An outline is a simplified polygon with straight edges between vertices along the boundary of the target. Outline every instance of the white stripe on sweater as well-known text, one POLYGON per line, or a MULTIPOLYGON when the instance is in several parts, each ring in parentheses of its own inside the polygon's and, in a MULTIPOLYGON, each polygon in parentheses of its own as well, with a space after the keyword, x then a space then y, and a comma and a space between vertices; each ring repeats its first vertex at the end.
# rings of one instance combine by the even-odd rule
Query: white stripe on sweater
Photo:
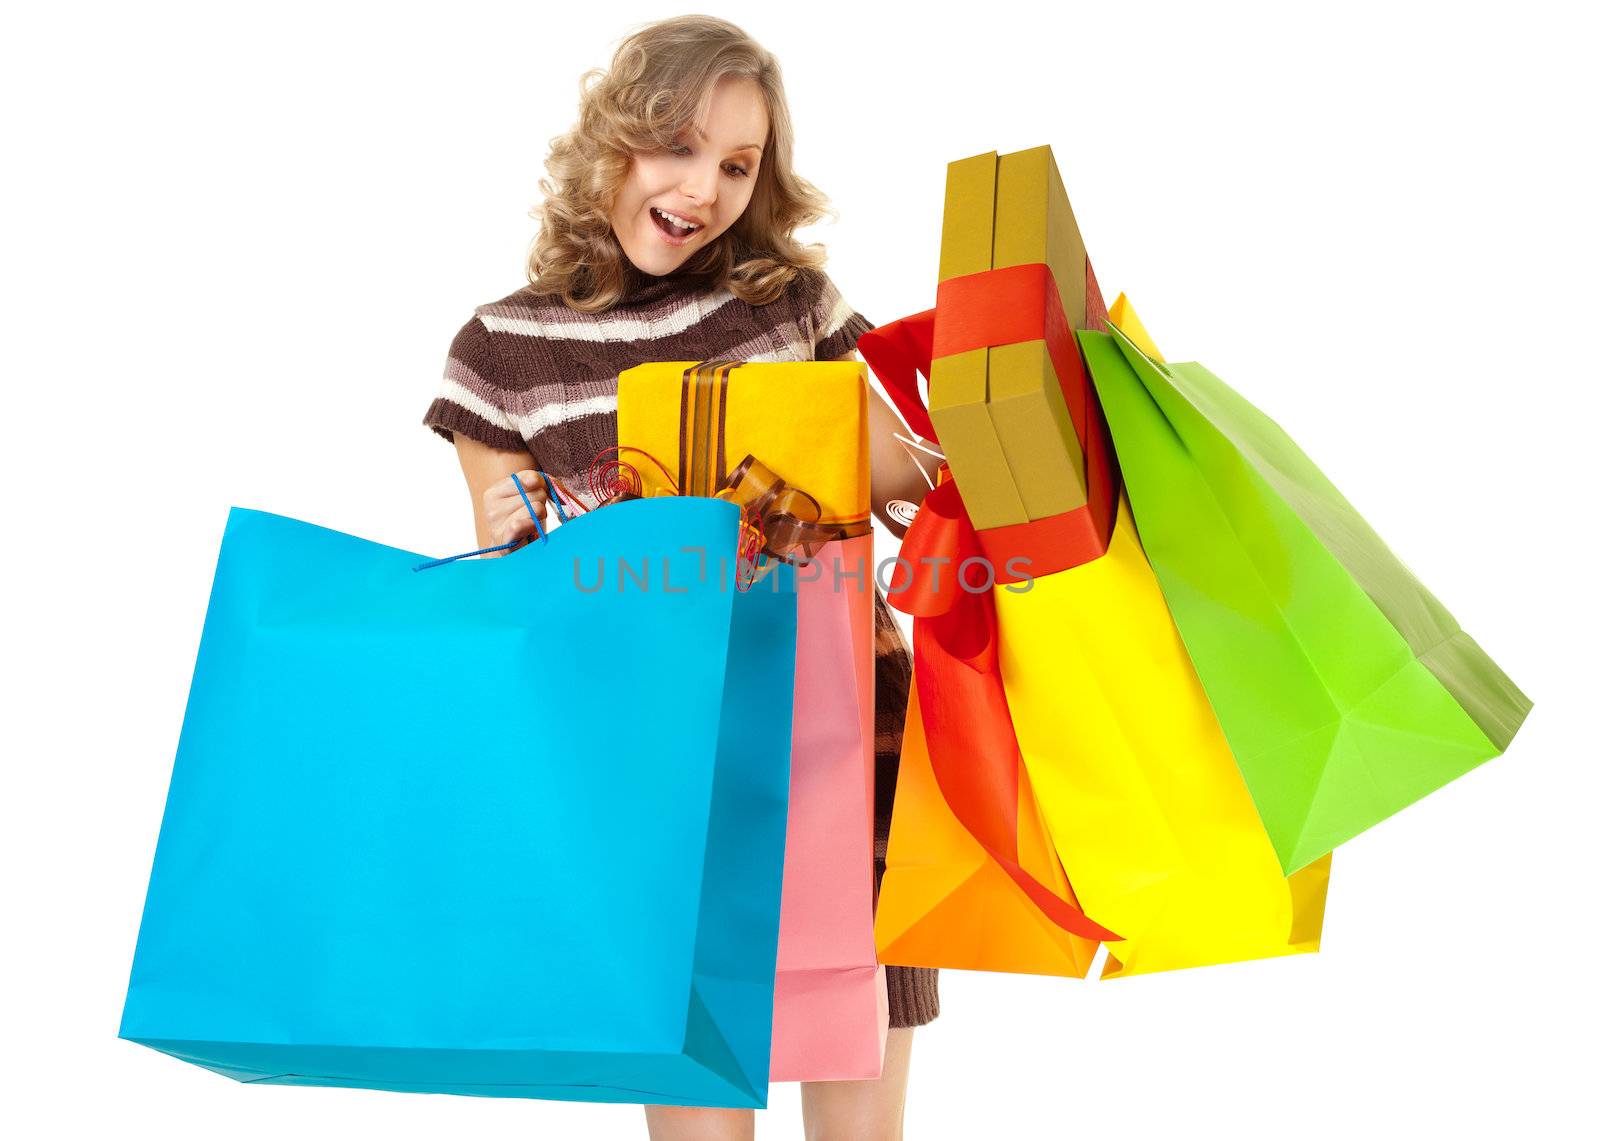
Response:
POLYGON ((601 314, 570 321, 542 321, 536 318, 510 317, 480 313, 479 319, 487 330, 559 340, 572 340, 593 342, 654 340, 682 333, 698 324, 709 314, 733 299, 733 294, 724 288, 713 292, 657 319, 642 319, 601 314))
MULTIPOLYGON (((495 426, 518 434, 527 442, 536 433, 588 415, 615 414, 617 407, 616 394, 602 394, 571 402, 551 401, 528 413, 510 413, 489 403, 453 378, 445 377, 439 391, 439 396, 479 416, 495 426)), ((797 359, 793 348, 784 348, 742 358, 748 363, 769 362, 793 362, 797 359)))
POLYGON ((603 394, 585 399, 571 402, 551 402, 540 407, 533 412, 513 417, 525 439, 530 438, 534 433, 587 415, 615 413, 617 406, 616 394, 603 394))
POLYGON ((438 393, 439 397, 457 405, 489 422, 496 427, 509 431, 516 432, 518 428, 503 410, 489 403, 453 378, 445 376, 438 393))
POLYGON ((536 432, 588 415, 616 412, 616 395, 601 395, 573 402, 548 402, 531 413, 511 413, 486 401, 456 380, 446 376, 439 391, 440 397, 477 415, 497 427, 518 434, 526 441, 536 432))
POLYGON ((836 332, 854 312, 853 308, 840 296, 836 293, 832 308, 824 322, 823 327, 818 330, 817 338, 819 342, 836 332))

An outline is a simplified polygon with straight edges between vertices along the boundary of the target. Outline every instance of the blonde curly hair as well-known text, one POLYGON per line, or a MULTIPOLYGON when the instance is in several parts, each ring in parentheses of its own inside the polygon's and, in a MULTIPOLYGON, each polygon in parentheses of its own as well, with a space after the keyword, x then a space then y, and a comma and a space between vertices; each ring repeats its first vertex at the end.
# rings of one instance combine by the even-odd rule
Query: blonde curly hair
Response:
POLYGON ((708 15, 687 15, 654 22, 632 32, 620 42, 609 69, 593 68, 580 77, 579 119, 570 131, 551 140, 546 166, 550 177, 539 180, 544 202, 529 213, 540 225, 528 259, 528 277, 534 293, 558 296, 576 311, 599 312, 611 308, 624 294, 632 267, 611 228, 609 212, 630 170, 633 155, 669 148, 682 130, 702 120, 717 82, 725 76, 752 78, 764 93, 770 127, 749 205, 737 221, 715 241, 698 251, 678 272, 699 283, 725 287, 749 304, 763 305, 779 297, 799 272, 824 265, 825 247, 795 242, 795 230, 836 214, 825 195, 793 170, 793 129, 777 59, 735 25, 708 15))

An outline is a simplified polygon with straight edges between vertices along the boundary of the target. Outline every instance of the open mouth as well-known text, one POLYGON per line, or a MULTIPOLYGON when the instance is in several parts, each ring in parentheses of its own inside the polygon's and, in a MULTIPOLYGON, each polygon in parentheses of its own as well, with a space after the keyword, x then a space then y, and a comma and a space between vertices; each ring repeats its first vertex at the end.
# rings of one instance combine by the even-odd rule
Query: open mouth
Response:
POLYGON ((682 242, 701 229, 700 225, 690 224, 685 225, 672 220, 657 208, 650 207, 650 216, 659 231, 673 241, 682 242))

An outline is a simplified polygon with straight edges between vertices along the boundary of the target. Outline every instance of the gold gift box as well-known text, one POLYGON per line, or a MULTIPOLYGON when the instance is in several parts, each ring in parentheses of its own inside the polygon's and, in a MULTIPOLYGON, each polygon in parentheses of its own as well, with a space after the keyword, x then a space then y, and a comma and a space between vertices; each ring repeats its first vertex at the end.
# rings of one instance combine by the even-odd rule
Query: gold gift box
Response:
MULTIPOLYGON (((1087 499, 1082 447, 1043 339, 954 353, 933 359, 929 382, 929 412, 973 523, 979 530, 1050 517, 1083 506, 1087 499)), ((1088 269, 1084 244, 1049 146, 1002 155, 992 152, 951 163, 948 169, 939 274, 940 282, 989 270, 1043 262, 1054 280, 1067 321, 1074 330, 1085 326, 1088 269)), ((961 319, 942 310, 936 320, 961 319)))

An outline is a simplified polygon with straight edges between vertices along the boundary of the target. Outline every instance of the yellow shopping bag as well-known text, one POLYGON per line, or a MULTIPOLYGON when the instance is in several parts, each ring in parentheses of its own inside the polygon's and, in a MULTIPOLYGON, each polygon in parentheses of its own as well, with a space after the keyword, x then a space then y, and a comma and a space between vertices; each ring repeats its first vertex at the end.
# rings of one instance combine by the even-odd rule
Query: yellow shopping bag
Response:
POLYGON ((1325 856, 1286 879, 1146 559, 1124 491, 1120 497, 1110 545, 1103 557, 1034 580, 1027 591, 995 590, 1002 677, 1024 763, 1067 875, 1085 912, 1124 937, 1108 946, 1107 977, 1314 951, 1318 948, 1331 856, 1325 856))

